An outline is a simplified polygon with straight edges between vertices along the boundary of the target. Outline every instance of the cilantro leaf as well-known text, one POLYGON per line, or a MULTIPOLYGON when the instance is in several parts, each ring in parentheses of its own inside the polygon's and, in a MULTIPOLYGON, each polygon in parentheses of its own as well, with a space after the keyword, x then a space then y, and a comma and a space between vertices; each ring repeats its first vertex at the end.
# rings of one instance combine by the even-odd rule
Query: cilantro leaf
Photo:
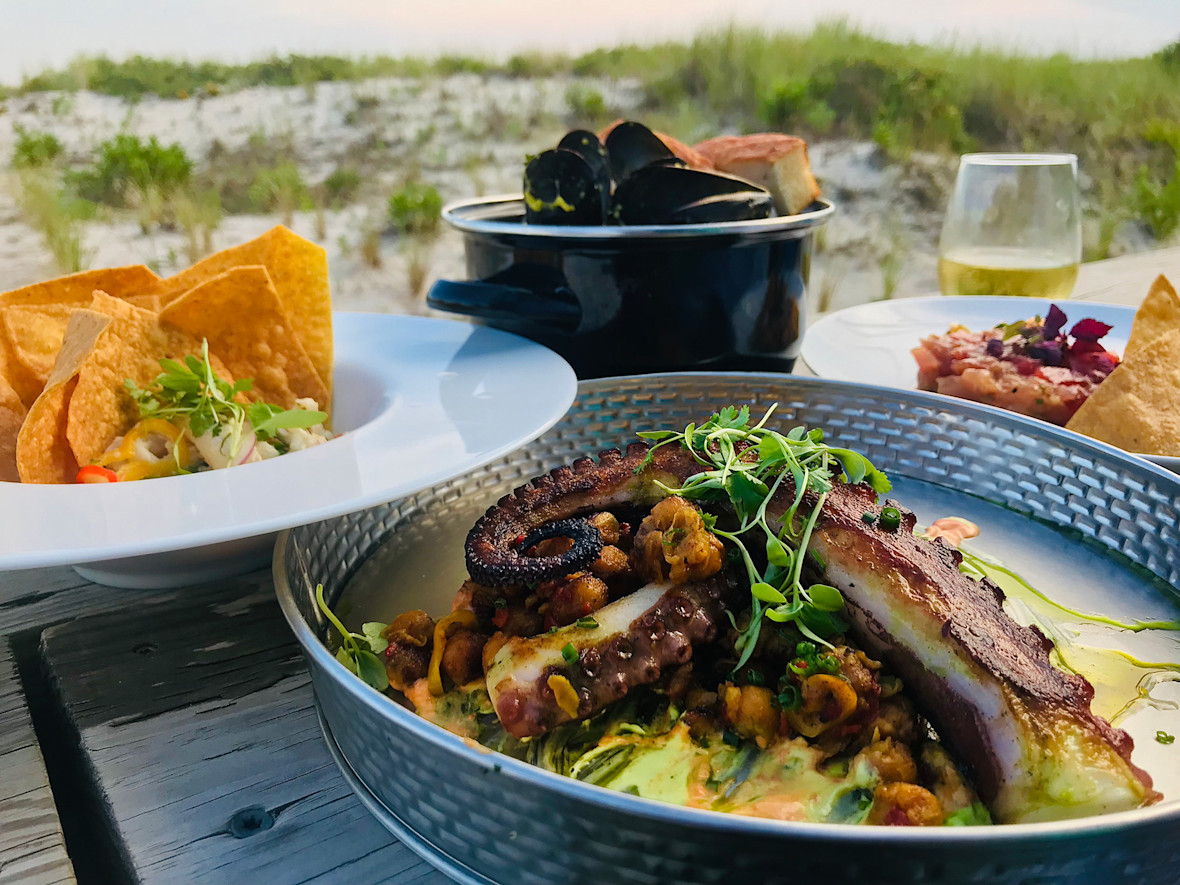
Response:
POLYGON ((276 406, 265 403, 254 403, 247 407, 247 415, 257 437, 264 440, 273 438, 279 429, 309 428, 328 420, 325 412, 299 409, 284 410, 276 406))

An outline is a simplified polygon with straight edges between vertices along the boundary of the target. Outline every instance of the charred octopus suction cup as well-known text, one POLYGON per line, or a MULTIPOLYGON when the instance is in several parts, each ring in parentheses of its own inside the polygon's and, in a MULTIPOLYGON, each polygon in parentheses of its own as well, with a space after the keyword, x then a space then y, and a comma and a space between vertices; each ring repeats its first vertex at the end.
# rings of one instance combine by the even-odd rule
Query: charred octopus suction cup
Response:
POLYGON ((473 541, 483 521, 479 522, 469 535, 465 549, 465 559, 470 576, 476 583, 486 586, 505 586, 535 583, 560 577, 585 569, 601 555, 604 544, 600 530, 584 520, 575 518, 555 521, 535 528, 510 550, 504 550, 499 557, 489 560, 474 546, 473 541), (559 555, 543 556, 527 556, 524 552, 542 541, 554 538, 569 538, 573 543, 569 550, 559 555))
POLYGON ((526 223, 556 225, 602 225, 605 221, 604 212, 607 196, 603 191, 599 176, 579 153, 563 149, 545 151, 533 158, 526 167, 523 181, 526 223))

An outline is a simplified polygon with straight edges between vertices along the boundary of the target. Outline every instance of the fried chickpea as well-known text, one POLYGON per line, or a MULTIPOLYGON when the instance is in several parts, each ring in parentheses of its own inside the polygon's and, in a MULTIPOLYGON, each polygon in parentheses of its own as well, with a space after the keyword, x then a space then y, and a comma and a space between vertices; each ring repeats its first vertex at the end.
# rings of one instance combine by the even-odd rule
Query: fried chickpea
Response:
POLYGON ((899 744, 888 738, 874 742, 860 752, 858 758, 864 759, 875 769, 882 780, 888 782, 900 781, 905 782, 915 782, 918 776, 917 767, 909 749, 903 744, 899 744))
POLYGON ((834 675, 819 674, 806 678, 800 690, 801 704, 799 709, 787 712, 787 717, 792 727, 800 734, 809 738, 816 738, 831 728, 844 722, 857 710, 858 696, 848 681, 834 675))
POLYGON ((779 735, 780 713, 773 702, 773 695, 769 688, 751 685, 739 686, 725 682, 720 691, 724 704, 725 721, 741 736, 754 739, 759 746, 764 748, 779 735))
POLYGON ((604 547, 598 559, 589 566, 589 571, 595 576, 604 580, 629 577, 631 573, 631 568, 628 556, 620 548, 608 545, 604 547))
POLYGON ((615 545, 619 543, 621 534, 619 521, 613 514, 605 511, 591 515, 586 521, 598 529, 603 541, 604 545, 615 545))
POLYGON ((882 785, 877 787, 874 794, 874 802, 868 817, 868 823, 882 825, 917 826, 938 826, 943 823, 944 813, 938 799, 931 792, 920 786, 910 783, 895 782, 882 785))
POLYGON ((609 602, 609 592, 606 584, 601 579, 585 573, 578 573, 562 583, 553 591, 545 611, 547 623, 558 626, 564 626, 591 614, 601 608, 609 602))
POLYGON ((384 653, 387 676, 391 685, 398 690, 404 692, 415 682, 427 675, 430 660, 434 622, 423 610, 413 610, 400 615, 382 631, 382 636, 390 642, 384 653))
POLYGON ((486 640, 484 635, 470 629, 459 629, 448 637, 443 652, 440 668, 443 674, 456 686, 463 685, 481 676, 483 672, 482 661, 482 653, 486 640))
POLYGON ((704 580, 721 570, 723 549, 722 541, 706 529, 699 508, 677 495, 660 501, 642 522, 636 535, 631 554, 631 564, 636 573, 651 581, 670 581, 677 583, 704 580))

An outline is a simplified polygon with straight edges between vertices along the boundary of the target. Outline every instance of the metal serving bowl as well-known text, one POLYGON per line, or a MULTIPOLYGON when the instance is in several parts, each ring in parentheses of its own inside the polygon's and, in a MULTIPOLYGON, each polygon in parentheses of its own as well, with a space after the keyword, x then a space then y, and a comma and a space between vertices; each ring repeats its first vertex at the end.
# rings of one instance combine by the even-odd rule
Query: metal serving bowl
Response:
MULTIPOLYGON (((1020 538, 1046 532, 1080 561, 1089 556, 1132 579, 1140 566, 1174 587, 1180 585, 1180 479, 1146 462, 1038 421, 937 395, 783 376, 689 374, 608 379, 584 383, 569 414, 543 438, 490 465, 399 502, 288 531, 277 543, 274 565, 279 602, 306 655, 328 743, 354 789, 385 825, 434 864, 461 882, 542 885, 557 883, 791 883, 832 879, 865 883, 1110 883, 1156 885, 1180 881, 1180 802, 1069 822, 989 827, 921 829, 787 823, 677 807, 587 785, 471 745, 412 714, 363 684, 334 660, 324 643, 327 628, 314 603, 314 587, 322 581, 330 601, 367 572, 380 572, 387 550, 425 551, 422 570, 455 568, 440 538, 459 538, 478 513, 528 477, 631 438, 635 429, 683 426, 731 403, 750 403, 753 411, 778 401, 782 423, 825 427, 828 439, 864 452, 910 493, 961 502, 965 516, 982 507, 1020 538), (1136 566, 1109 557, 1115 550, 1136 566), (1070 527, 1076 537, 1046 527, 1070 527)), ((445 612, 456 585, 447 577, 440 586, 404 584, 386 592, 382 612, 397 612, 420 605, 445 612)))
POLYGON ((833 204, 819 199, 799 215, 712 224, 563 226, 524 224, 523 200, 517 195, 464 201, 444 207, 443 219, 463 234, 469 281, 436 280, 426 299, 431 308, 466 315, 480 322, 537 340, 564 356, 581 378, 638 373, 694 370, 791 371, 804 334, 813 233, 833 215, 833 204))

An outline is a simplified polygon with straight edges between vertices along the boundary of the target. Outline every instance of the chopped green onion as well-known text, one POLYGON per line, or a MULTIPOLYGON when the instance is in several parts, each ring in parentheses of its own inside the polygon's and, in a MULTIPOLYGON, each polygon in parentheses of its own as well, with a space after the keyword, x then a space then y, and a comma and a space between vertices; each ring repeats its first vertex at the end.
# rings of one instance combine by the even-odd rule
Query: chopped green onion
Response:
POLYGON ((502 597, 497 597, 494 601, 494 609, 501 610, 507 608, 507 600, 502 597))
POLYGON ((808 661, 802 658, 798 658, 788 664, 788 669, 793 673, 800 676, 807 676, 811 666, 808 661))
POLYGON ((567 664, 572 665, 576 663, 579 657, 578 652, 574 645, 571 643, 567 643, 561 650, 561 655, 567 664))
POLYGON ((741 745, 741 738, 734 732, 728 729, 723 732, 722 739, 725 744, 736 747, 741 745))
POLYGON ((829 654, 818 657, 817 662, 818 668, 822 671, 829 674, 834 674, 839 672, 841 668, 839 660, 833 655, 829 654))
POLYGON ((780 707, 786 710, 794 710, 800 705, 800 695, 798 689, 793 685, 788 684, 782 688, 776 699, 780 707))
POLYGON ((1175 740, 1175 736, 1161 730, 1156 732, 1155 738, 1158 743, 1166 745, 1172 744, 1175 740))
POLYGON ((817 649, 814 643, 807 641, 802 641, 797 644, 796 651, 795 649, 797 657, 804 658, 810 657, 816 653, 817 649))
POLYGON ((583 629, 595 629, 600 625, 593 616, 586 616, 578 619, 576 622, 576 626, 583 629))
POLYGON ((881 528, 887 531, 894 531, 900 526, 901 520, 901 513, 896 507, 888 506, 882 509, 880 517, 880 524, 881 528))
POLYGON ((862 521, 867 524, 871 524, 875 522, 877 518, 873 513, 867 511, 862 514, 862 521))
POLYGON ((759 671, 753 668, 747 669, 747 681, 750 685, 757 686, 762 686, 766 683, 763 674, 759 671))

